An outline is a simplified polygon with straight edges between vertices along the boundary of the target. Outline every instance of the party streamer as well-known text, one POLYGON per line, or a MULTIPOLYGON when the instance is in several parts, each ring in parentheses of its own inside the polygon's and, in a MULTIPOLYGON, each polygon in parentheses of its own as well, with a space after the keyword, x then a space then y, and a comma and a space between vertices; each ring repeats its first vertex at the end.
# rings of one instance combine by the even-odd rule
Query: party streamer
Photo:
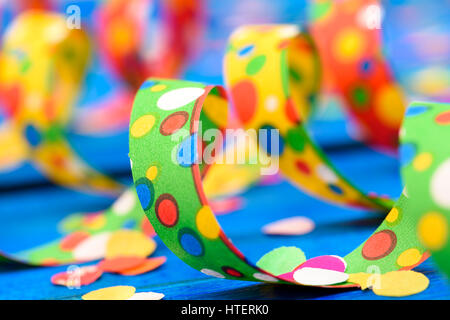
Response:
POLYGON ((450 245, 448 236, 450 211, 450 147, 448 143, 450 135, 450 103, 434 103, 414 102, 406 112, 406 119, 400 136, 402 143, 400 151, 402 155, 402 172, 406 182, 406 192, 411 203, 411 214, 415 219, 417 232, 420 240, 433 254, 433 258, 438 265, 446 274, 450 276, 450 245))
POLYGON ((135 93, 139 86, 149 76, 164 77, 176 77, 196 50, 204 22, 203 1, 197 0, 191 1, 167 0, 163 1, 147 0, 116 0, 103 2, 96 12, 96 38, 98 42, 101 56, 124 83, 125 87, 104 103, 88 107, 83 112, 79 112, 75 120, 75 127, 79 132, 91 134, 102 133, 124 128, 128 125, 130 109, 135 93), (158 19, 153 16, 156 11, 159 15, 158 19))
POLYGON ((6 167, 10 167, 24 160, 29 160, 49 179, 64 186, 85 191, 113 195, 117 195, 124 188, 119 183, 89 167, 73 150, 67 140, 65 131, 80 84, 89 60, 90 46, 86 33, 79 29, 68 29, 64 16, 42 11, 30 11, 17 17, 5 33, 0 59, 0 101, 8 119, 3 125, 0 138, 0 145, 4 146, 0 155, 0 163, 6 167))
POLYGON ((391 70, 382 53, 381 36, 381 25, 383 13, 379 0, 351 0, 347 1, 313 0, 310 7, 310 32, 317 46, 324 70, 343 99, 345 108, 358 125, 364 141, 378 148, 392 152, 397 150, 398 142, 398 131, 400 127, 406 104, 404 94, 400 86, 396 83, 391 70))
MULTIPOLYGON (((225 115, 227 107, 224 90, 218 86, 208 86, 197 83, 173 80, 150 79, 146 81, 136 96, 130 123, 130 157, 133 163, 132 170, 138 196, 144 211, 160 237, 169 248, 186 263, 206 274, 223 278, 255 281, 284 282, 297 283, 290 275, 275 275, 255 266, 234 246, 221 229, 210 208, 204 194, 201 179, 206 167, 198 164, 198 152, 202 146, 197 132, 199 120, 205 121, 209 127, 221 128, 226 122, 213 122, 211 114, 225 115), (189 134, 181 143, 170 135, 181 129, 189 130, 189 134), (182 121, 174 121, 178 114, 183 114, 186 119, 182 121), (158 168, 157 175, 147 176, 154 167, 158 168), (174 160, 173 149, 176 155, 174 160)), ((373 266, 378 266, 379 272, 384 273, 394 270, 413 268, 428 257, 411 226, 410 204, 403 194, 384 221, 368 239, 351 253, 344 257, 347 274, 365 272, 373 266), (415 251, 419 255, 410 255, 415 251)), ((344 279, 338 286, 355 286, 344 279)))

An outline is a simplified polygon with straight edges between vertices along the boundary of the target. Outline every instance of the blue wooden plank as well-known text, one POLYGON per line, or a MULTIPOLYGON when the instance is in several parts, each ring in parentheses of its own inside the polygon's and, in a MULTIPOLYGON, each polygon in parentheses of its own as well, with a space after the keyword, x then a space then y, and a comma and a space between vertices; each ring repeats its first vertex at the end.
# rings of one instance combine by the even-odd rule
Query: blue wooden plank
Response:
MULTIPOLYGON (((236 245, 253 261, 271 249, 283 245, 294 245, 303 249, 308 257, 324 254, 344 255, 369 236, 380 222, 379 216, 358 210, 350 210, 327 204, 303 194, 286 181, 278 185, 255 187, 244 194, 246 205, 239 211, 219 217, 220 224, 236 245), (317 224, 316 229, 308 235, 292 237, 270 236, 263 235, 260 230, 263 225, 276 219, 300 214, 312 218, 317 224)), ((98 288, 115 285, 133 285, 140 291, 149 290, 163 292, 167 299, 373 299, 386 299, 367 291, 340 289, 321 289, 226 280, 210 278, 189 267, 175 256, 158 240, 158 248, 155 254, 168 256, 167 264, 158 269, 145 275, 129 277, 107 274, 94 284, 74 290, 51 285, 49 278, 55 273, 63 270, 67 267, 52 267, 16 269, 8 268, 0 270, 0 299, 79 299, 82 294, 98 288)), ((97 210, 107 206, 112 200, 82 194, 54 187, 43 188, 0 194, 0 247, 15 251, 25 247, 33 242, 43 242, 57 235, 54 224, 65 215, 73 211, 97 210)), ((366 148, 348 148, 344 150, 333 150, 330 157, 344 173, 349 175, 366 190, 372 190, 396 196, 402 191, 398 172, 397 160, 377 153, 366 148)), ((450 293, 447 281, 429 261, 418 268, 430 278, 430 287, 420 294, 406 298, 419 299, 450 299, 450 293)))

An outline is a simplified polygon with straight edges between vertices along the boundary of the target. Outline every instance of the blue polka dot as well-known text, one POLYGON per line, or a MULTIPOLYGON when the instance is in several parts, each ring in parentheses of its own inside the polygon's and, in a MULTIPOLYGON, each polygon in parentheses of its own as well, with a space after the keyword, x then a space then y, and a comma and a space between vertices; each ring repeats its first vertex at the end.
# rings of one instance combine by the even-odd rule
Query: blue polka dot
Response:
POLYGON ((343 190, 338 186, 333 184, 329 184, 328 187, 330 190, 339 195, 343 194, 343 190))
POLYGON ((136 225, 136 221, 131 219, 126 221, 125 221, 122 226, 122 228, 127 229, 134 229, 136 225))
POLYGON ((284 150, 285 145, 283 137, 280 135, 279 131, 272 126, 268 125, 263 125, 260 129, 258 133, 259 141, 259 145, 270 155, 274 156, 278 156, 282 154, 284 150))
POLYGON ((140 89, 146 89, 151 87, 155 85, 156 83, 155 81, 151 80, 147 80, 141 85, 140 89))
POLYGON ((177 163, 183 167, 188 167, 195 163, 198 163, 198 148, 197 133, 194 134, 184 139, 180 144, 178 148, 177 155, 177 163))
POLYGON ((402 166, 409 164, 413 159, 415 156, 416 152, 416 148, 414 144, 410 143, 405 143, 401 145, 399 150, 400 156, 400 161, 402 166))
POLYGON ((245 56, 249 54, 253 51, 254 47, 254 45, 249 45, 247 46, 246 46, 242 48, 238 51, 238 55, 241 56, 245 56))
POLYGON ((371 72, 373 68, 372 63, 370 60, 363 60, 360 64, 360 70, 361 70, 363 74, 367 74, 371 72))
POLYGON ((195 256, 200 256, 204 254, 204 247, 201 241, 195 233, 190 229, 186 228, 179 230, 179 234, 178 236, 181 247, 189 254, 195 256))
POLYGON ((146 178, 140 178, 136 183, 136 191, 142 207, 145 210, 147 210, 152 206, 154 198, 154 188, 152 183, 146 178))
POLYGON ((408 117, 411 116, 415 116, 421 114, 425 112, 430 108, 426 106, 410 106, 406 111, 405 115, 408 117))
POLYGON ((32 125, 27 125, 25 129, 25 136, 28 142, 31 146, 35 147, 40 144, 40 143, 42 139, 40 132, 32 125))

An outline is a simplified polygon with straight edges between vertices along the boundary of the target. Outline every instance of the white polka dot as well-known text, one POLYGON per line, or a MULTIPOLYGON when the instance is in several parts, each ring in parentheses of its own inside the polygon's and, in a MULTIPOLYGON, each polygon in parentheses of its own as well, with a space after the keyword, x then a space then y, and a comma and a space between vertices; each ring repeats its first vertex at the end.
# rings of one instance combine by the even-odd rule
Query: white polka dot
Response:
POLYGON ((271 95, 267 97, 265 101, 265 107, 267 111, 272 112, 276 110, 279 104, 278 102, 278 98, 276 96, 272 95, 271 95))
POLYGON ((296 282, 300 284, 307 285, 317 286, 326 285, 331 285, 341 283, 349 279, 349 275, 345 273, 331 270, 316 268, 305 267, 298 270, 294 272, 293 277, 296 282))
POLYGON ((450 159, 448 159, 442 163, 434 173, 432 176, 430 186, 431 190, 431 194, 434 201, 440 206, 447 209, 450 209, 450 159))
POLYGON ((278 31, 278 33, 279 35, 284 38, 290 38, 294 37, 298 35, 300 31, 299 27, 296 25, 288 25, 283 27, 278 31))
POLYGON ((73 255, 76 260, 81 262, 84 261, 98 260, 104 257, 106 252, 106 247, 109 240, 111 236, 111 232, 104 232, 90 237, 84 240, 79 244, 76 247, 73 252, 73 255))
POLYGON ((336 183, 338 180, 338 178, 336 174, 327 166, 323 164, 321 164, 316 168, 316 172, 319 177, 324 181, 328 183, 336 183))
POLYGON ((130 159, 130 167, 132 170, 133 166, 133 162, 131 158, 130 159))
POLYGON ((259 280, 270 282, 278 282, 278 279, 275 278, 269 275, 261 273, 255 273, 254 272, 253 277, 259 280))
POLYGON ((199 270, 203 273, 209 276, 212 276, 218 278, 223 278, 221 279, 225 278, 225 276, 213 270, 204 268, 205 269, 199 270))
POLYGON ((151 292, 138 292, 140 293, 135 293, 134 295, 127 299, 128 300, 161 300, 165 295, 161 293, 151 292))
POLYGON ((115 214, 119 216, 123 216, 129 213, 134 207, 136 203, 136 198, 137 196, 134 191, 130 190, 127 190, 116 200, 112 206, 112 209, 115 214))
POLYGON ((194 101, 206 91, 202 88, 192 88, 183 88, 172 90, 163 94, 157 101, 157 108, 164 110, 171 110, 179 108, 186 105, 191 102, 194 101))

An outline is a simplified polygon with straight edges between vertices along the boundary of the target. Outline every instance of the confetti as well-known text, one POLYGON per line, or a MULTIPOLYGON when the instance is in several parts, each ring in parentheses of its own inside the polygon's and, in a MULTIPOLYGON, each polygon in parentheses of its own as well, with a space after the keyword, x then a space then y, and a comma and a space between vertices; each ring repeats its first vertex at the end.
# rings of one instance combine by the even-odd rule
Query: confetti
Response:
POLYGON ((297 216, 276 221, 266 225, 263 228, 263 233, 270 235, 302 235, 307 234, 314 230, 315 226, 314 222, 310 219, 306 217, 297 216))
POLYGON ((136 293, 131 297, 126 300, 159 300, 163 299, 165 295, 161 293, 151 292, 138 292, 140 293, 136 293))
POLYGON ((167 259, 164 255, 161 257, 148 258, 140 265, 124 270, 120 271, 120 274, 123 275, 129 276, 140 275, 156 269, 165 263, 167 259))
POLYGON ((294 271, 307 267, 312 268, 318 268, 337 271, 340 272, 344 272, 346 269, 346 263, 344 259, 338 256, 332 255, 322 255, 324 256, 320 256, 309 259, 305 262, 297 267, 294 271))
POLYGON ((140 266, 146 262, 146 258, 141 257, 124 256, 126 257, 120 257, 108 258, 103 260, 98 264, 99 268, 105 272, 117 273, 140 266))
POLYGON ((403 271, 394 271, 386 273, 382 275, 381 274, 379 286, 374 285, 372 289, 375 294, 381 296, 398 297, 402 297, 411 295, 419 293, 423 291, 427 288, 429 284, 429 280, 426 276, 421 273, 409 270, 405 270, 403 271))
POLYGON ((130 298, 134 295, 136 289, 131 286, 113 286, 92 291, 82 296, 82 300, 126 300, 130 298))
POLYGON ((347 281, 349 275, 345 273, 336 271, 317 268, 312 268, 306 267, 298 270, 294 272, 293 277, 296 282, 303 285, 322 286, 337 284, 347 281))
POLYGON ((243 207, 244 201, 242 197, 229 197, 227 198, 214 200, 210 202, 210 206, 216 215, 222 215, 230 213, 234 211, 240 210, 243 207))
POLYGON ((74 258, 78 261, 88 261, 101 259, 105 256, 107 243, 110 240, 111 234, 110 232, 103 232, 92 236, 84 240, 74 249, 73 254, 74 258))
POLYGON ((95 266, 91 266, 77 267, 71 270, 55 274, 51 278, 51 283, 55 285, 59 285, 69 287, 76 287, 81 286, 88 285, 94 282, 100 278, 103 272, 100 268, 94 265, 95 266))
POLYGON ((276 276, 292 271, 295 267, 302 263, 306 260, 305 256, 302 250, 296 247, 281 247, 273 250, 267 253, 258 260, 256 264, 260 268, 265 270, 276 276))
POLYGON ((156 242, 152 239, 148 238, 144 233, 138 231, 132 230, 120 230, 114 232, 111 237, 107 244, 106 251, 106 258, 110 258, 127 256, 140 257, 146 257, 153 253, 156 248, 156 242))

